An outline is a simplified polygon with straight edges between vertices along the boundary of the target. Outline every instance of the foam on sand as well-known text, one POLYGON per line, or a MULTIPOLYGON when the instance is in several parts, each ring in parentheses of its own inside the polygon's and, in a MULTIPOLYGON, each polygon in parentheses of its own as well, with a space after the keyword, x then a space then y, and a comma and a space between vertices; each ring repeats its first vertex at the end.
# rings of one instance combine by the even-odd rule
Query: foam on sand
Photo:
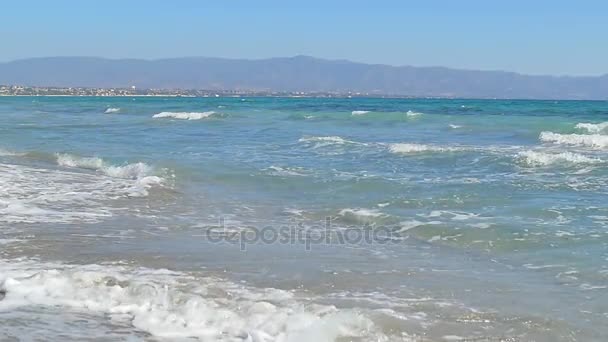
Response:
POLYGON ((212 117, 215 113, 214 111, 208 111, 206 112, 162 112, 154 115, 153 118, 170 118, 184 120, 199 120, 208 118, 212 117))
POLYGON ((608 148, 608 135, 591 134, 587 135, 581 134, 562 134, 551 132, 545 131, 540 133, 539 139, 544 142, 549 142, 558 144, 569 145, 582 146, 596 148, 608 148))
POLYGON ((119 108, 110 107, 106 109, 104 113, 107 114, 117 113, 120 112, 121 109, 119 108))
POLYGON ((598 124, 590 123, 579 123, 575 126, 577 129, 584 130, 590 133, 596 133, 607 132, 608 130, 608 122, 603 122, 601 123, 596 123, 598 124))
POLYGON ((38 306, 50 311, 49 316, 56 312, 83 312, 102 322, 101 326, 124 322, 157 338, 178 339, 196 338, 206 341, 293 341, 376 340, 388 340, 388 336, 377 330, 372 321, 357 311, 316 304, 309 299, 293 292, 269 288, 257 288, 234 283, 210 276, 169 271, 109 265, 83 265, 41 264, 30 261, 20 261, 10 262, 0 261, 0 288, 6 297, 0 301, 0 310, 27 316, 29 307, 38 306))
POLYGON ((591 164, 602 163, 601 159, 589 157, 581 154, 570 152, 554 153, 550 153, 528 150, 517 153, 517 157, 525 164, 531 166, 543 166, 566 163, 571 164, 591 164))

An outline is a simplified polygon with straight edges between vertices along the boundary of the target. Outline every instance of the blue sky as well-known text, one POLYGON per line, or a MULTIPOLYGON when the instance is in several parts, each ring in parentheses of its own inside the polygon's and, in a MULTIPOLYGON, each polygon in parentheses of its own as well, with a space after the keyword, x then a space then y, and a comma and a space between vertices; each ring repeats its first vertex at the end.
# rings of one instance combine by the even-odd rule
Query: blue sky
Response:
POLYGON ((592 75, 608 73, 608 1, 485 0, 351 1, 310 0, 306 1, 268 1, 122 0, 86 1, 52 0, 42 1, 20 0, 3 2, 0 11, 0 62, 28 57, 80 55, 119 58, 157 58, 187 56, 202 56, 244 58, 260 58, 303 54, 325 58, 397 65, 440 66, 487 70, 496 69, 535 74, 549 74, 592 75))

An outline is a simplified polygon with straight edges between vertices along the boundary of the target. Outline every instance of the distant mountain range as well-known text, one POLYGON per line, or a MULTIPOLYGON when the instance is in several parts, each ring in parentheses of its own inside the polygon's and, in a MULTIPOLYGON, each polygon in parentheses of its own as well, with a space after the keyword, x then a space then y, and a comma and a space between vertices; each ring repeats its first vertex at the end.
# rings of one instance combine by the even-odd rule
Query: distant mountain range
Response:
POLYGON ((140 88, 277 91, 333 92, 357 92, 381 95, 404 95, 428 97, 570 99, 608 99, 608 74, 596 77, 542 76, 525 75, 512 72, 463 70, 438 67, 395 66, 359 63, 343 60, 327 60, 304 56, 254 60, 196 57, 150 60, 128 59, 109 59, 89 57, 59 57, 24 59, 0 64, 0 84, 13 84, 34 86, 89 87, 126 87, 135 86, 140 88))

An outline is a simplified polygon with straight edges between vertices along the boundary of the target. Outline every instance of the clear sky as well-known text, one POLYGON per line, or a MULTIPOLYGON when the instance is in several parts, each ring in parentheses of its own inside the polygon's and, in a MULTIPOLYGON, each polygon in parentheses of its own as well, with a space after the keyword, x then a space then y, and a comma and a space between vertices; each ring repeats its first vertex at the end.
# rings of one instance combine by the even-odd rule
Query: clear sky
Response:
POLYGON ((536 74, 594 75, 608 73, 608 1, 584 0, 474 0, 360 1, 302 0, 298 1, 252 0, 120 0, 39 0, 2 1, 0 8, 0 61, 46 56, 95 56, 115 58, 156 58, 190 56, 245 58, 259 58, 305 54, 317 57, 396 65, 441 66, 486 70, 497 69, 536 74))

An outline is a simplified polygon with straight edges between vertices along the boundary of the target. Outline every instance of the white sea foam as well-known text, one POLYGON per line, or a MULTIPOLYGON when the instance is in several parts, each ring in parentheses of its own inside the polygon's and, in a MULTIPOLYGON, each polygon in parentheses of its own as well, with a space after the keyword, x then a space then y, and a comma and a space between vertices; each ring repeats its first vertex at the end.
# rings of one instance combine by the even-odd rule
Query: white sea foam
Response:
POLYGON ((210 276, 180 273, 166 270, 158 270, 110 265, 82 265, 40 264, 29 261, 0 262, 0 287, 5 293, 4 299, 0 301, 0 310, 24 319, 35 310, 52 317, 54 313, 85 313, 100 326, 113 325, 120 321, 155 337, 174 340, 192 338, 207 341, 296 341, 373 340, 384 341, 390 339, 376 328, 372 320, 357 311, 316 304, 309 299, 293 292, 269 288, 256 288, 234 283, 210 276))
POLYGON ((171 118, 183 120, 199 120, 208 118, 214 115, 216 113, 213 111, 208 111, 206 112, 162 112, 154 115, 153 118, 171 118))
POLYGON ((413 110, 409 110, 406 112, 406 116, 409 117, 418 117, 422 115, 424 113, 419 112, 411 111, 413 110))
POLYGON ((352 215, 360 217, 381 217, 385 215, 377 210, 373 209, 369 209, 359 208, 355 209, 347 208, 346 209, 342 209, 339 213, 339 215, 343 216, 352 215))
POLYGON ((338 215, 346 221, 358 224, 373 224, 377 223, 378 219, 385 218, 389 216, 375 209, 357 208, 347 208, 339 211, 338 215))
POLYGON ((104 113, 107 114, 117 113, 120 112, 121 109, 119 108, 110 107, 106 109, 104 113))
POLYGON ((370 112, 371 111, 359 110, 355 110, 354 112, 353 110, 351 114, 355 116, 360 115, 364 115, 370 112))
POLYGON ((334 146, 355 145, 366 145, 366 144, 345 139, 341 137, 337 136, 311 136, 307 137, 299 138, 299 142, 309 145, 312 145, 313 148, 318 148, 334 146))
POLYGON ((587 135, 579 134, 562 134, 551 132, 545 131, 540 133, 539 139, 544 142, 550 142, 558 144, 582 146, 596 148, 608 148, 608 135, 591 134, 587 135))
POLYGON ((165 179, 153 174, 153 168, 143 163, 126 164, 121 166, 109 164, 99 158, 83 158, 67 154, 56 154, 56 162, 64 169, 25 166, 0 163, 0 222, 25 222, 29 223, 46 222, 96 222, 112 215, 113 207, 107 203, 112 199, 148 196, 150 188, 165 186, 165 179), (94 174, 75 170, 76 169, 85 169, 97 171, 94 174))
POLYGON ((585 130, 590 133, 600 133, 608 131, 608 122, 604 122, 600 123, 596 123, 598 124, 590 123, 578 123, 576 126, 577 129, 585 130))
POLYGON ((98 171, 108 176, 117 178, 132 179, 142 179, 152 175, 150 175, 153 169, 148 165, 140 162, 132 164, 127 164, 120 166, 110 164, 104 161, 103 159, 94 157, 80 157, 69 154, 56 154, 58 165, 66 167, 90 169, 98 171))
POLYGON ((517 153, 517 158, 526 164, 532 166, 545 166, 558 163, 560 164, 564 163, 575 164, 591 164, 600 163, 603 161, 598 158, 588 157, 584 155, 572 152, 550 153, 528 150, 517 153))
POLYGON ((12 151, 1 148, 0 149, 0 156, 15 156, 24 155, 21 153, 19 153, 12 151))
POLYGON ((457 129, 462 127, 461 125, 451 124, 449 124, 449 127, 453 129, 457 129))
POLYGON ((297 167, 284 167, 276 166, 272 165, 266 169, 270 174, 278 176, 305 176, 310 173, 306 169, 297 167))
POLYGON ((446 147, 430 145, 425 144, 407 143, 394 143, 388 145, 389 151, 393 153, 404 154, 413 153, 436 152, 449 152, 458 151, 462 148, 452 147, 446 147))

